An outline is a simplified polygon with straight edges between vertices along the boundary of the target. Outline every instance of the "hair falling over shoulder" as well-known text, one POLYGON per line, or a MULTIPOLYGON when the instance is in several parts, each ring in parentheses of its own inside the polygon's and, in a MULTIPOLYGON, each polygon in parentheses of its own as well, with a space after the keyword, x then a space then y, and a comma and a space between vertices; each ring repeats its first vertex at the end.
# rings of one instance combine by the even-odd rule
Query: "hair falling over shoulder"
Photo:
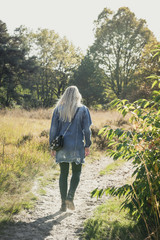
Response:
POLYGON ((60 118, 64 121, 68 121, 70 122, 74 116, 78 107, 80 107, 82 105, 81 100, 82 102, 82 97, 77 87, 75 86, 71 86, 67 88, 57 103, 56 106, 58 109, 60 116, 60 118))

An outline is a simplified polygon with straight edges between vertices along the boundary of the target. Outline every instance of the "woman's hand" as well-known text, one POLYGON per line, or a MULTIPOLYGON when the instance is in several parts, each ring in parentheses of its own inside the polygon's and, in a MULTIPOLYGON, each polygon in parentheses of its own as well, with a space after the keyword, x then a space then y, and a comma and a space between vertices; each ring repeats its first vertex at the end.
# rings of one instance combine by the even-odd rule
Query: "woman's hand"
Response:
POLYGON ((51 156, 54 157, 56 156, 56 151, 52 150, 51 151, 51 156))
POLYGON ((90 152, 89 148, 85 148, 85 156, 87 156, 91 153, 90 152))

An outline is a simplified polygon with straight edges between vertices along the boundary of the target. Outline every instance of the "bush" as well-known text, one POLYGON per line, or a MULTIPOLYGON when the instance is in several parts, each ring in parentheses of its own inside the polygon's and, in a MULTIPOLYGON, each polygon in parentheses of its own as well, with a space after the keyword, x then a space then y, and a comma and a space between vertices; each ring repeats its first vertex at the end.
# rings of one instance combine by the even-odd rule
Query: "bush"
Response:
MULTIPOLYGON (((160 130, 160 77, 154 75, 149 78, 155 79, 151 88, 158 88, 152 92, 152 99, 148 101, 144 99, 141 99, 131 104, 126 100, 114 100, 111 105, 113 106, 117 106, 118 111, 125 117, 127 113, 131 114, 130 120, 133 125, 133 129, 128 131, 119 128, 113 129, 108 127, 101 129, 100 133, 110 141, 108 146, 112 146, 112 149, 108 149, 107 151, 111 157, 116 160, 120 158, 127 160, 132 160, 135 171, 133 172, 134 179, 133 183, 124 185, 124 186, 117 188, 109 188, 102 190, 94 190, 92 194, 94 196, 100 196, 105 193, 120 197, 125 195, 125 200, 122 205, 122 208, 129 208, 130 214, 140 222, 143 220, 145 224, 148 234, 148 239, 159 239, 160 229, 160 187, 160 130)), ((160 56, 160 51, 158 53, 160 56)))

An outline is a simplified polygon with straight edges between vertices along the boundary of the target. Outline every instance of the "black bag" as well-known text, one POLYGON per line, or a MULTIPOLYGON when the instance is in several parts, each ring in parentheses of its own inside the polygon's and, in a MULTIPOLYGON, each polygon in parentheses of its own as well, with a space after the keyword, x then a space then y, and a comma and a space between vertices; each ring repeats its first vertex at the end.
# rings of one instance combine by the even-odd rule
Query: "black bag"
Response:
POLYGON ((64 136, 63 135, 57 136, 55 139, 55 141, 54 139, 51 145, 51 149, 57 151, 61 150, 63 146, 64 142, 64 136))

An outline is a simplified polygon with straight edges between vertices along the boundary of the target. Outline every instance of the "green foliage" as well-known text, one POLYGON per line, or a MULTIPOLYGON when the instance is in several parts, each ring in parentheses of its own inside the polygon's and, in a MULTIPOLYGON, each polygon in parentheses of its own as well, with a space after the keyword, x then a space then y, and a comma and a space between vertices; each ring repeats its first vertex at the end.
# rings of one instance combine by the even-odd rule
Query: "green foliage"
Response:
POLYGON ((36 82, 33 83, 37 85, 35 89, 38 97, 41 101, 44 107, 53 105, 53 100, 59 98, 64 91, 64 90, 68 85, 69 80, 72 75, 73 70, 79 65, 82 55, 79 50, 74 47, 65 37, 62 38, 56 33, 52 30, 43 29, 39 29, 37 32, 29 34, 31 35, 32 44, 35 45, 34 49, 36 52, 38 57, 37 59, 39 63, 40 69, 38 73, 38 79, 36 76, 36 82))
POLYGON ((154 58, 155 52, 154 53, 155 46, 159 43, 155 40, 153 40, 145 45, 144 49, 143 49, 139 65, 139 67, 136 71, 134 75, 134 80, 131 85, 127 88, 125 90, 125 94, 124 92, 123 96, 128 99, 132 102, 140 98, 150 99, 150 98, 152 94, 152 85, 153 81, 152 80, 149 76, 153 74, 152 73, 158 74, 158 69, 160 69, 160 63, 158 60, 158 56, 157 54, 154 58))
POLYGON ((131 115, 130 120, 133 126, 132 130, 128 131, 118 128, 116 129, 112 129, 108 127, 104 128, 99 133, 105 135, 110 142, 109 145, 113 148, 107 150, 108 154, 115 160, 119 159, 130 160, 133 162, 134 171, 133 176, 134 178, 133 183, 124 185, 124 186, 117 188, 112 188, 97 190, 93 191, 92 195, 100 197, 105 193, 120 197, 125 195, 125 200, 122 205, 123 208, 129 208, 131 215, 135 217, 139 221, 143 220, 145 224, 150 239, 151 232, 154 238, 159 240, 158 235, 160 228, 159 222, 160 218, 160 208, 159 210, 160 202, 160 174, 159 176, 160 168, 160 92, 159 88, 160 84, 160 77, 155 75, 150 78, 155 80, 154 81, 152 86, 158 88, 152 92, 152 98, 149 102, 145 99, 140 99, 131 104, 126 100, 121 100, 117 99, 112 101, 111 105, 116 106, 119 112, 124 116, 129 113, 131 115))
POLYGON ((135 221, 131 218, 126 210, 123 210, 119 211, 120 206, 122 202, 122 200, 117 198, 112 198, 108 200, 107 199, 106 203, 98 207, 94 213, 93 217, 85 221, 84 226, 84 230, 82 239, 85 240, 107 240, 133 240, 144 239, 146 235, 141 233, 142 227, 141 228, 141 229, 136 226, 136 221, 135 221))
POLYGON ((70 82, 72 84, 76 85, 79 89, 83 97, 84 101, 84 102, 88 107, 93 106, 98 104, 102 104, 107 102, 105 91, 104 92, 105 87, 105 83, 104 78, 105 78, 104 73, 97 65, 92 59, 88 53, 81 62, 80 66, 75 70, 72 78, 70 82))
POLYGON ((100 14, 95 22, 95 41, 90 50, 95 61, 98 62, 99 67, 103 69, 105 73, 106 77, 106 88, 108 92, 109 88, 118 98, 122 98, 127 91, 128 87, 134 83, 135 73, 139 67, 139 63, 142 55, 142 51, 147 43, 154 40, 152 32, 147 28, 145 20, 141 19, 138 20, 135 16, 135 14, 125 7, 117 9, 119 10, 115 13, 114 13, 108 9, 104 9, 100 14))
POLYGON ((16 105, 20 105, 27 109, 35 107, 48 107, 52 106, 66 88, 75 68, 79 65, 82 57, 80 50, 75 48, 65 37, 62 38, 52 30, 43 29, 39 29, 35 32, 30 31, 26 28, 22 26, 16 29, 13 36, 8 35, 6 24, 0 21, 0 98, 0 107, 12 107, 16 105))
POLYGON ((0 107, 7 106, 12 106, 17 103, 20 104, 22 95, 23 95, 21 91, 21 79, 23 74, 28 72, 34 69, 34 63, 32 58, 26 58, 27 51, 28 50, 24 48, 24 45, 22 48, 22 38, 17 36, 9 36, 7 29, 6 24, 1 21, 0 22, 0 36, 1 34, 0 43, 0 99, 1 105, 0 107))

